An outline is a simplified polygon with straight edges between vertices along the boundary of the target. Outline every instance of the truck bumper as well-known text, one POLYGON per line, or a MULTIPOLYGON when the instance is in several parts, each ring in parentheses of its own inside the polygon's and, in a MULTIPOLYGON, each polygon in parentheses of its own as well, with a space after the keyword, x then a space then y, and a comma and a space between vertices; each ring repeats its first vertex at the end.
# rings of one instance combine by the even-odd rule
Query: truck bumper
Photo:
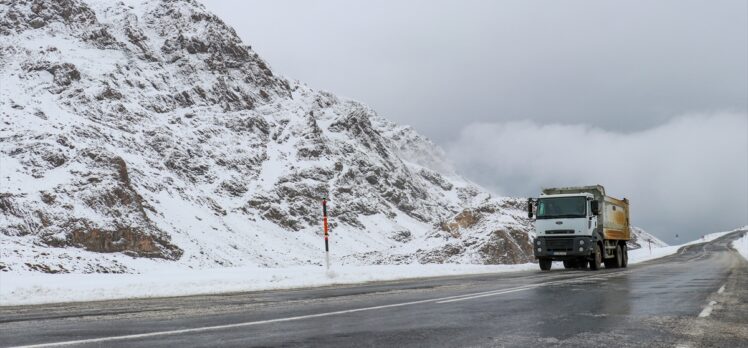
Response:
POLYGON ((579 236, 557 237, 538 237, 533 240, 534 257, 539 258, 549 258, 555 260, 565 260, 591 255, 593 251, 593 238, 589 236, 579 236))

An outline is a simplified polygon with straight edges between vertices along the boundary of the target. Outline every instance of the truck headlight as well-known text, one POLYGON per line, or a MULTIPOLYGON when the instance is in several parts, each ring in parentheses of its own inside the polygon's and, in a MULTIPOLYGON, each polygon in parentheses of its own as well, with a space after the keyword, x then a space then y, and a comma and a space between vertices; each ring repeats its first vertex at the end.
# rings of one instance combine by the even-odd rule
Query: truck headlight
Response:
POLYGON ((583 252, 584 250, 584 248, 583 247, 579 247, 579 252, 583 252))
POLYGON ((537 248, 538 253, 539 252, 542 252, 542 248, 537 248))
POLYGON ((580 240, 579 244, 582 245, 586 244, 585 243, 584 240, 580 240))
POLYGON ((536 245, 539 246, 541 245, 541 241, 540 240, 536 240, 536 245))

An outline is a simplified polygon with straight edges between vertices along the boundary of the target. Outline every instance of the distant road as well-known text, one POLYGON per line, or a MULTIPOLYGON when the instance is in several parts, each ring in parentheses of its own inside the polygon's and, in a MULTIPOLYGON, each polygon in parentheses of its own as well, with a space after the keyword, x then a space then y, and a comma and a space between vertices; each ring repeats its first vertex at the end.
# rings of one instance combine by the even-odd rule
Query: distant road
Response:
POLYGON ((466 346, 569 347, 748 347, 748 263, 727 245, 745 232, 734 232, 710 242, 684 247, 675 255, 622 269, 587 271, 522 272, 505 274, 460 276, 375 283, 362 285, 216 295, 13 307, 0 307, 0 346, 71 343, 75 346, 95 347, 276 346, 292 347, 301 346, 462 347, 466 346))

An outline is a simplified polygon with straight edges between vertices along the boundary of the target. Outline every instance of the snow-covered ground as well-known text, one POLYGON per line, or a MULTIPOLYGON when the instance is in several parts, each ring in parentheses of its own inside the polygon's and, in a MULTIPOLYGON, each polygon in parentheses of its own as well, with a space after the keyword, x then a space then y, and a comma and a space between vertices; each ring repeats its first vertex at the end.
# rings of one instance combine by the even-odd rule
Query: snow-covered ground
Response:
POLYGON ((12 305, 101 300, 142 297, 157 297, 223 293, 322 286, 341 284, 349 284, 410 278, 470 274, 510 272, 533 270, 537 269, 537 264, 528 263, 513 265, 422 264, 399 265, 345 266, 335 267, 329 272, 322 266, 299 266, 273 269, 254 267, 233 267, 197 270, 175 268, 144 274, 36 274, 0 273, 0 306, 12 305))
MULTIPOLYGON (((61 274, 23 273, 0 273, 0 306, 130 298, 176 296, 297 288, 359 283, 425 277, 490 273, 497 273, 538 270, 538 265, 533 263, 512 265, 429 264, 357 266, 347 265, 334 267, 330 273, 322 266, 299 266, 279 268, 245 267, 226 267, 211 269, 188 269, 176 266, 172 267, 164 266, 161 270, 140 274, 61 274)), ((669 246, 651 249, 645 248, 630 251, 629 263, 634 264, 674 254, 680 246, 669 246)), ((562 267, 559 262, 554 268, 562 267)))
POLYGON ((645 247, 635 250, 629 250, 629 264, 634 264, 643 262, 662 257, 668 256, 676 253, 679 248, 684 245, 678 245, 677 246, 655 247, 650 250, 649 248, 645 247))
MULTIPOLYGON (((737 240, 732 243, 732 247, 738 251, 747 261, 748 259, 748 232, 746 232, 741 238, 737 240)), ((748 225, 747 228, 744 229, 748 230, 748 225)))
POLYGON ((748 225, 728 231, 720 232, 713 233, 705 235, 701 238, 685 243, 682 246, 695 244, 712 241, 713 240, 723 236, 730 233, 743 230, 748 230, 748 225))

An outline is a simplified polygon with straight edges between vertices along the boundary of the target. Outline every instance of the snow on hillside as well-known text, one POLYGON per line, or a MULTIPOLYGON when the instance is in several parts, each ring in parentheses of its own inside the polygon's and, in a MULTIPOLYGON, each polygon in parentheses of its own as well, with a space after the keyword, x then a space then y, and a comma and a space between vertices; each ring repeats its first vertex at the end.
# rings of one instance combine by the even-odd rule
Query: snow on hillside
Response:
POLYGON ((7 272, 88 273, 138 273, 174 266, 204 270, 219 267, 282 267, 320 264, 322 252, 320 221, 322 197, 330 199, 333 261, 346 265, 428 263, 512 264, 533 261, 522 199, 496 198, 458 175, 438 147, 412 129, 387 121, 366 105, 312 89, 274 74, 265 62, 222 21, 193 0, 45 1, 20 0, 0 3, 0 215, 0 270, 7 272))
POLYGON ((630 250, 634 250, 639 249, 645 247, 649 247, 651 242, 651 247, 655 248, 666 247, 669 245, 658 238, 644 230, 638 227, 632 226, 631 229, 631 240, 628 241, 627 245, 630 250))

